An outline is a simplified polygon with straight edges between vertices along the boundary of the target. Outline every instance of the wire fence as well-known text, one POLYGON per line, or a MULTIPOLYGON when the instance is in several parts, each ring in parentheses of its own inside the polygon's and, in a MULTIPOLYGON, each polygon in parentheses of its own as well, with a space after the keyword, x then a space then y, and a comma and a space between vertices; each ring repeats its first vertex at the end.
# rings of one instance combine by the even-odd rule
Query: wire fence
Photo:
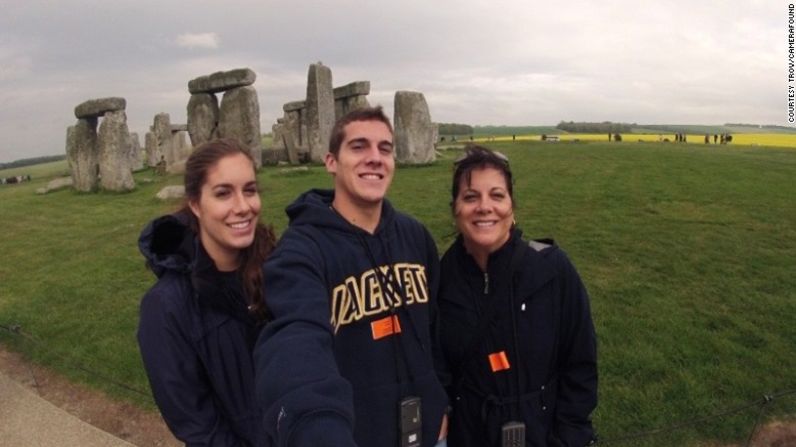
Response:
MULTIPOLYGON (((772 404, 785 398, 796 398, 796 389, 790 389, 767 394, 755 400, 741 404, 718 413, 690 418, 686 420, 679 421, 654 429, 625 434, 619 436, 598 439, 597 445, 611 446, 616 445, 625 445, 660 436, 667 435, 719 420, 754 408, 758 409, 755 419, 744 444, 745 447, 751 447, 754 438, 767 411, 771 408, 772 404)), ((147 390, 140 389, 114 379, 108 375, 84 366, 83 362, 69 355, 56 352, 49 348, 40 340, 22 330, 21 325, 12 325, 0 324, 0 330, 31 344, 36 348, 49 354, 60 360, 65 365, 80 371, 100 381, 152 401, 151 393, 147 390)), ((36 387, 39 387, 31 369, 27 367, 36 387)))

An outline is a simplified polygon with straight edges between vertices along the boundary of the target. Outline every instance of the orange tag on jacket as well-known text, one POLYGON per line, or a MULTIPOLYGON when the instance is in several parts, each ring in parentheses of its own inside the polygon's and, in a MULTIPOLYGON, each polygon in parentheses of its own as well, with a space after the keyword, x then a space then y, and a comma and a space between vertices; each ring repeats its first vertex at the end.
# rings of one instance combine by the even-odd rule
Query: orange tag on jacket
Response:
POLYGON ((390 316, 371 322, 372 335, 375 341, 390 335, 401 332, 401 327, 397 315, 395 316, 390 316))
POLYGON ((505 351, 502 351, 490 354, 488 357, 492 372, 496 372, 510 369, 510 365, 505 351))

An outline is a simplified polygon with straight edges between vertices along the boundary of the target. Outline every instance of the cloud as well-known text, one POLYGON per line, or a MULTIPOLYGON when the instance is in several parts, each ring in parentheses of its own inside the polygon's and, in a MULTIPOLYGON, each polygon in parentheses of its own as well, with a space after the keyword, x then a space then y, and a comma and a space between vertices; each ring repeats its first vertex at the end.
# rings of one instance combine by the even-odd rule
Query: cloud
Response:
POLYGON ((178 46, 186 48, 192 48, 215 49, 219 48, 219 36, 215 33, 186 33, 178 36, 176 42, 178 46))

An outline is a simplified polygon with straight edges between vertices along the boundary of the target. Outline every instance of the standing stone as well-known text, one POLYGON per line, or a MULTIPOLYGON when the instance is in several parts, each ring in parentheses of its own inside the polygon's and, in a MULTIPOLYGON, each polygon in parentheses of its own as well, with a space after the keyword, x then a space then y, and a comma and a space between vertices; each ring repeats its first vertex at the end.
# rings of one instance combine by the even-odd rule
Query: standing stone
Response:
POLYGON ((335 119, 335 112, 334 97, 332 85, 332 74, 330 68, 318 63, 309 66, 306 102, 306 119, 308 146, 311 162, 323 162, 325 155, 328 151, 329 142, 335 119))
POLYGON ((434 146, 434 128, 426 101, 422 93, 406 91, 399 91, 395 93, 394 106, 394 141, 397 161, 402 163, 421 164, 433 162, 436 157, 434 146))
POLYGON ((133 179, 129 162, 129 133, 125 111, 106 112, 99 128, 98 135, 100 186, 105 190, 122 192, 134 189, 135 183, 133 179))
POLYGON ((78 166, 76 140, 75 132, 76 126, 72 125, 67 127, 66 146, 65 144, 66 157, 70 171, 71 178, 75 185, 75 180, 78 175, 78 166))
POLYGON ((168 113, 160 113, 155 115, 152 130, 156 138, 157 145, 158 159, 156 163, 160 163, 160 160, 165 160, 166 168, 177 161, 173 150, 170 117, 168 113))
POLYGON ((145 134, 145 154, 146 162, 147 166, 152 167, 156 167, 161 158, 161 154, 159 152, 157 142, 157 138, 154 132, 150 131, 145 134))
POLYGON ((178 130, 172 132, 171 150, 172 150, 172 162, 166 166, 167 172, 174 174, 181 174, 185 172, 185 164, 192 151, 192 146, 188 142, 188 135, 187 131, 178 130))
POLYGON ((191 95, 187 108, 187 125, 192 145, 196 147, 216 137, 219 118, 219 111, 218 100, 214 94, 204 93, 197 93, 191 95))
POLYGON ((129 146, 130 150, 129 152, 131 169, 134 171, 138 171, 144 168, 145 164, 145 155, 141 148, 139 136, 136 132, 131 132, 129 135, 129 146))
POLYGON ((220 107, 220 118, 218 126, 219 137, 226 138, 235 138, 243 145, 248 148, 257 168, 262 167, 262 148, 260 130, 260 119, 258 99, 255 87, 245 86, 226 91, 223 96, 220 107))
POLYGON ((286 129, 285 128, 284 123, 285 117, 281 118, 278 118, 276 123, 272 125, 272 131, 273 139, 271 149, 278 151, 286 151, 285 137, 284 133, 286 129))
POLYGON ((99 160, 97 136, 97 118, 84 118, 78 120, 76 125, 69 128, 67 132, 67 155, 71 169, 71 173, 73 180, 73 185, 76 190, 82 192, 90 192, 96 190, 98 183, 99 160))

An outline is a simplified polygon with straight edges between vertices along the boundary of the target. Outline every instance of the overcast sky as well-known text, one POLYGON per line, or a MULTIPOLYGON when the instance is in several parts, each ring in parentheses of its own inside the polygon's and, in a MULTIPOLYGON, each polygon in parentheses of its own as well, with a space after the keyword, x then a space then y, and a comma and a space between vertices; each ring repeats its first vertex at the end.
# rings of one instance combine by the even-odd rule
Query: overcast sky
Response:
POLYGON ((187 81, 217 71, 247 66, 256 72, 262 132, 269 132, 285 102, 305 99, 308 64, 320 61, 331 68, 335 87, 357 80, 371 81, 370 104, 381 104, 391 113, 396 89, 424 92, 433 121, 487 125, 547 125, 564 120, 633 122, 651 124, 719 124, 730 122, 786 125, 787 2, 777 0, 675 1, 646 2, 634 1, 425 0, 315 1, 290 0, 224 1, 114 0, 110 1, 0 0, 0 134, 0 161, 64 153, 66 128, 75 123, 74 106, 88 99, 119 95, 127 100, 128 127, 142 138, 157 112, 169 112, 172 123, 186 123, 187 81))

